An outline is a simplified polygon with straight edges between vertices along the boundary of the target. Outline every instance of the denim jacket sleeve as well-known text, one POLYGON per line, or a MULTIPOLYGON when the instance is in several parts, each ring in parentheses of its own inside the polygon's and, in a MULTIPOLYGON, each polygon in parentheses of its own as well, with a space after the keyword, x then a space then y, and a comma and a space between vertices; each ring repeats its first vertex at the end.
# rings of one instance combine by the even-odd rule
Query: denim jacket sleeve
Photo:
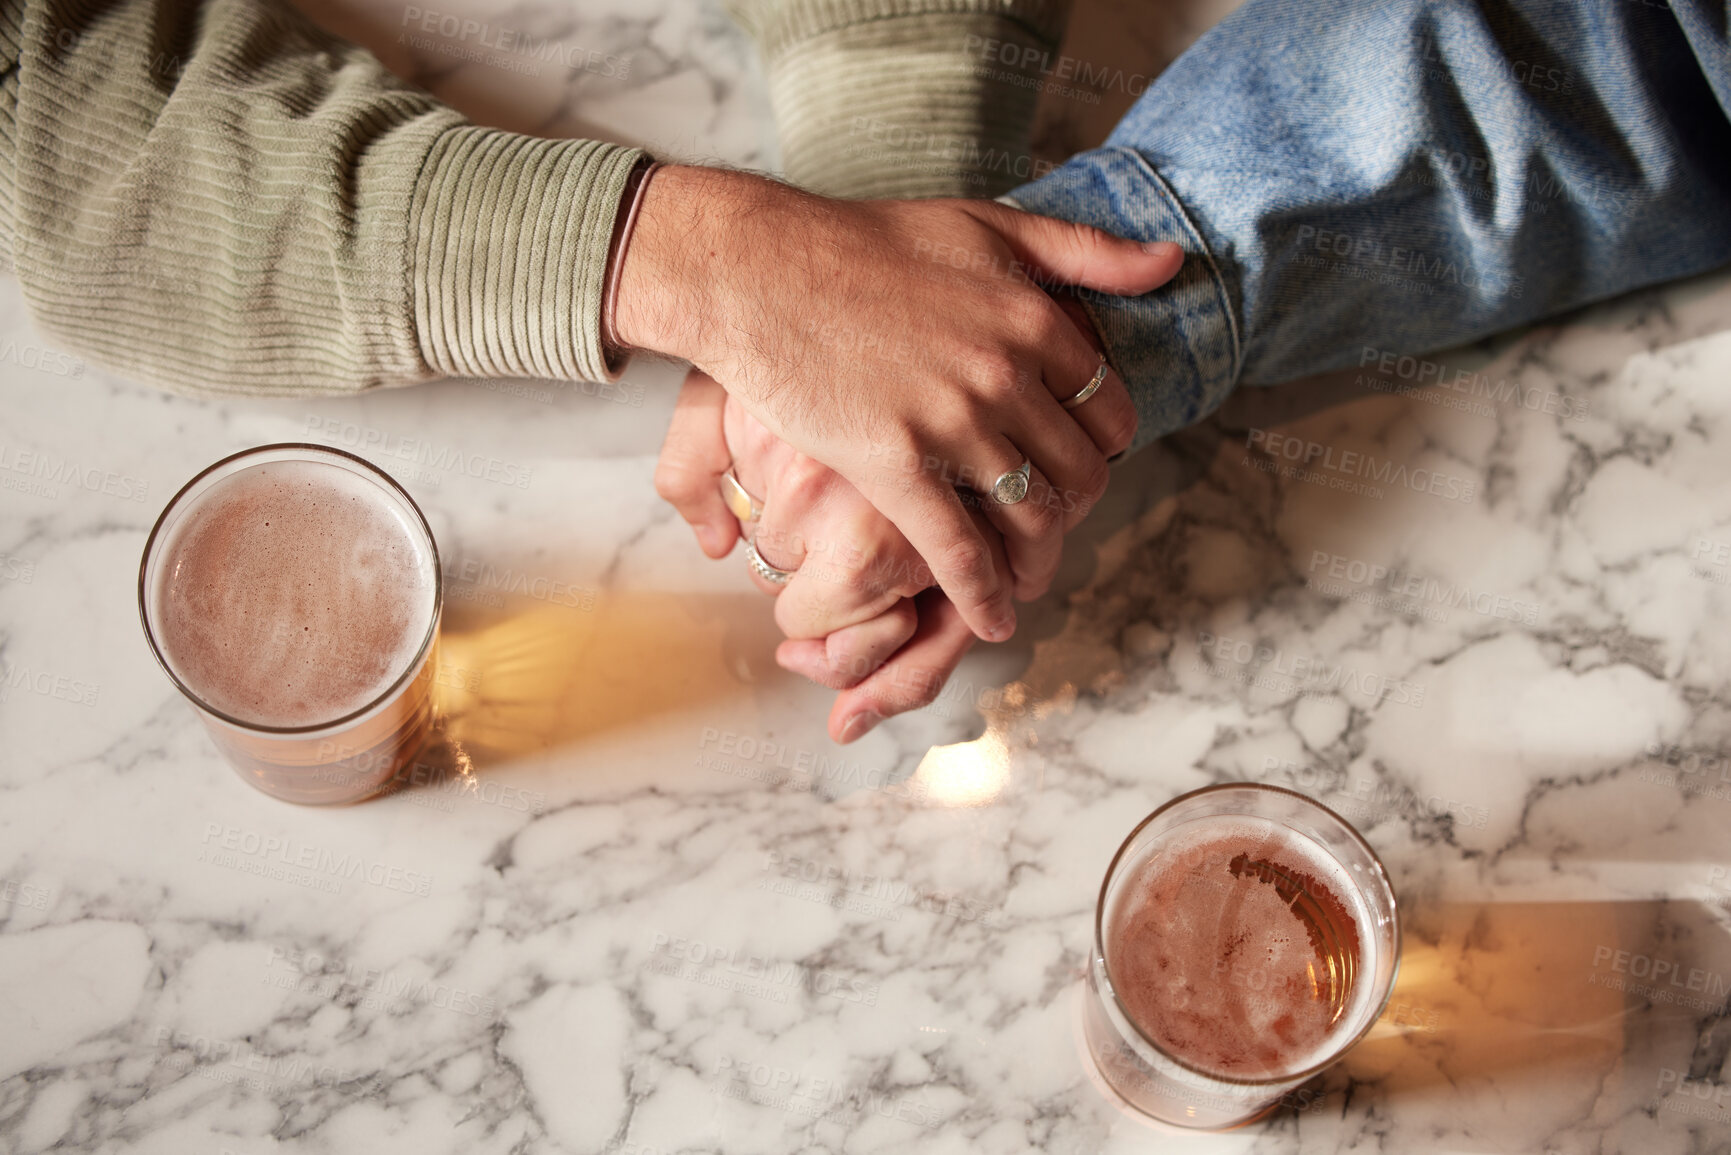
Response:
POLYGON ((1454 0, 1362 0, 1330 6, 1289 0, 1250 0, 1185 53, 1150 87, 1106 142, 1009 195, 1020 207, 1139 239, 1179 241, 1191 256, 1175 282, 1141 298, 1086 294, 1085 301, 1138 405, 1138 447, 1207 415, 1240 383, 1267 385, 1361 362, 1367 350, 1422 354, 1644 286, 1731 263, 1731 66, 1723 8, 1702 0, 1454 0))

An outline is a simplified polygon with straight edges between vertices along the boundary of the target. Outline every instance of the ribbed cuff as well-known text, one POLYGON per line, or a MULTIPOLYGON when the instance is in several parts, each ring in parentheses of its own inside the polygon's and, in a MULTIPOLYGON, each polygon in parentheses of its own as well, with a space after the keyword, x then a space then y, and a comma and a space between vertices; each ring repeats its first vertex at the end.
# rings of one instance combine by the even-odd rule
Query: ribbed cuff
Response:
POLYGON ((767 65, 786 178, 817 193, 847 197, 993 196, 1039 175, 1043 166, 1032 155, 1029 139, 1040 89, 1024 71, 1005 67, 981 50, 987 45, 1004 45, 1007 58, 1039 58, 1050 49, 1023 25, 997 15, 963 13, 912 16, 837 29, 804 39, 767 65))
POLYGON ((993 196, 1040 174, 1028 142, 1043 78, 1034 64, 1047 62, 1062 36, 1070 0, 732 0, 731 9, 758 43, 768 77, 786 178, 815 192, 846 197, 993 196))
POLYGON ((1054 46, 1062 38, 1072 0, 729 0, 728 6, 736 18, 756 40, 767 64, 772 66, 789 46, 819 35, 880 20, 914 16, 965 14, 998 17, 1016 22, 1040 40, 1054 46))
POLYGON ((616 376, 605 355, 600 321, 609 249, 627 178, 642 151, 594 141, 551 140, 467 125, 445 132, 432 147, 413 197, 410 216, 411 278, 418 341, 427 364, 444 375, 606 381, 616 376))
POLYGON ((1097 227, 1109 233, 1141 241, 1175 241, 1187 255, 1178 276, 1162 287, 1138 297, 1116 297, 1088 290, 1079 294, 1107 350, 1110 362, 1124 380, 1141 420, 1132 451, 1201 419, 1218 407, 1234 388, 1243 365, 1241 336, 1231 295, 1217 262, 1170 187, 1138 153, 1124 148, 1104 148, 1079 154, 1042 179, 1014 190, 1006 200, 1029 212, 1097 227))

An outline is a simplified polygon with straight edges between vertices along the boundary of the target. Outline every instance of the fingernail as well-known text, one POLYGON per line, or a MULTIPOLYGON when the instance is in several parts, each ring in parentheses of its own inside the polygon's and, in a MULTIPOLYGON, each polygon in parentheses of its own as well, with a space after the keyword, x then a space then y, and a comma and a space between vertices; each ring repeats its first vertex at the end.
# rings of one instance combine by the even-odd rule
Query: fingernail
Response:
POLYGON ((854 715, 845 722, 841 730, 840 743, 845 745, 854 741, 868 733, 884 720, 883 716, 873 711, 865 711, 854 715))
POLYGON ((1173 251, 1177 251, 1178 247, 1175 243, 1168 241, 1150 241, 1141 243, 1142 250, 1149 255, 1163 256, 1173 251))
POLYGON ((1016 615, 1012 612, 993 626, 988 628, 986 637, 989 642, 1002 642, 1008 640, 1014 633, 1016 625, 1016 615))

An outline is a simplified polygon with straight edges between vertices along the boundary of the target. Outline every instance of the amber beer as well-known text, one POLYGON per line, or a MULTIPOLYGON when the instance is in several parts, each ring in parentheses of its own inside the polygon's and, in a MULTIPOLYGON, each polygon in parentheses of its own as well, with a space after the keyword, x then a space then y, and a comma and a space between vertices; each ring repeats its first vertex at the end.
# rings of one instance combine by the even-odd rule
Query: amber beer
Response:
POLYGON ((1183 795, 1148 817, 1121 846, 1101 891, 1083 1027, 1090 1051, 1105 1082, 1131 1105, 1161 1121, 1211 1130, 1237 1125, 1268 1112, 1351 1047, 1379 1017, 1392 989, 1400 951, 1394 897, 1381 863, 1349 824, 1326 808, 1291 790, 1257 785, 1225 785, 1183 795))
POLYGON ((244 778, 271 796, 298 803, 333 804, 362 800, 383 788, 420 748, 435 721, 432 691, 441 600, 437 546, 420 508, 394 480, 352 453, 312 445, 282 444, 253 449, 219 461, 191 480, 166 507, 147 541, 139 579, 140 610, 148 643, 171 680, 198 710, 219 749, 244 778))

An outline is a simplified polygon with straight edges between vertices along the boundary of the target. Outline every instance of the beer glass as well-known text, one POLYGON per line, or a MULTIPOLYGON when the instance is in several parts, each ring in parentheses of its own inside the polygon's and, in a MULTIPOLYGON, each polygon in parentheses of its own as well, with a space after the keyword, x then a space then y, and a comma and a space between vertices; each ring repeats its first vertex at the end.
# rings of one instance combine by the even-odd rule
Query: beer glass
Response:
POLYGON ((194 477, 168 503, 147 539, 138 579, 139 610, 147 642, 168 677, 199 713, 216 746, 241 777, 272 797, 303 804, 346 804, 375 795, 413 758, 434 725, 433 685, 442 600, 437 546, 422 511, 396 481, 355 454, 315 445, 285 442, 247 450, 218 461, 194 477), (270 684, 260 688, 260 671, 314 630, 305 610, 320 599, 351 602, 342 621, 389 621, 393 632, 382 640, 361 630, 350 639, 327 638, 306 652, 310 669, 299 702, 324 679, 357 687, 353 697, 328 716, 289 716, 286 682, 276 703, 270 684), (225 606, 225 592, 244 599, 248 590, 221 588, 241 571, 252 572, 257 590, 260 549, 269 551, 267 579, 280 570, 292 573, 296 597, 273 605, 263 594, 238 613, 232 637, 209 637, 228 617, 199 618, 187 606, 225 606), (262 536, 271 523, 243 517, 246 501, 278 500, 285 490, 300 501, 301 520, 279 517, 275 538, 262 536), (212 702, 219 687, 246 681, 252 693, 247 710, 212 702), (218 531, 198 528, 220 517, 224 538, 211 546, 202 543, 218 531), (353 556, 365 561, 363 575, 342 559, 353 556), (186 655, 201 654, 198 668, 186 655))
POLYGON ((1358 1042, 1383 1013, 1398 967, 1400 935, 1394 895, 1382 863, 1358 833, 1333 811, 1292 790, 1259 784, 1224 784, 1181 795, 1156 810, 1131 832, 1112 861, 1099 893, 1092 955, 1083 996, 1083 1037, 1102 1079, 1130 1105, 1157 1120, 1184 1127, 1219 1131, 1262 1117, 1358 1042))

